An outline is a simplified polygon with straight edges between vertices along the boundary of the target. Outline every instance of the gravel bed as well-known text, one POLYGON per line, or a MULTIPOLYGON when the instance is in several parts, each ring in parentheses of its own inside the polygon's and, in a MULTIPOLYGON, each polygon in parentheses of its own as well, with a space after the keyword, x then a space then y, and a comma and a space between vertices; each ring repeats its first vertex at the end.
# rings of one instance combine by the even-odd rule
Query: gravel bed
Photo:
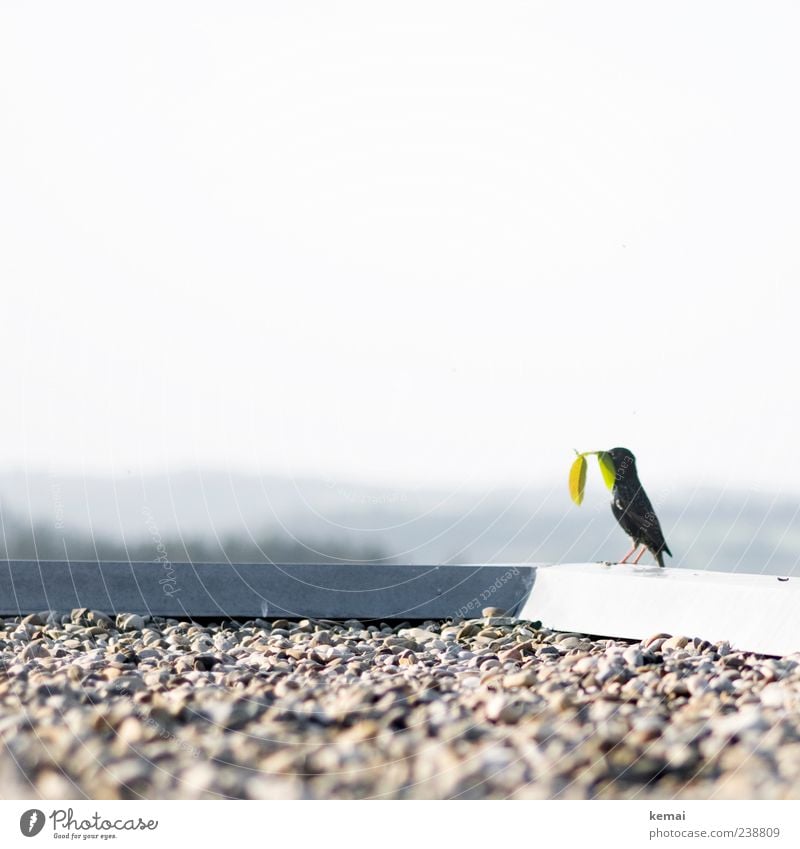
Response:
POLYGON ((112 620, 97 611, 79 610, 0 620, 0 798, 94 798, 786 798, 800 798, 800 655, 770 659, 684 636, 655 635, 639 644, 553 632, 488 611, 480 620, 389 626, 357 622, 263 621, 209 625, 124 614, 112 620))

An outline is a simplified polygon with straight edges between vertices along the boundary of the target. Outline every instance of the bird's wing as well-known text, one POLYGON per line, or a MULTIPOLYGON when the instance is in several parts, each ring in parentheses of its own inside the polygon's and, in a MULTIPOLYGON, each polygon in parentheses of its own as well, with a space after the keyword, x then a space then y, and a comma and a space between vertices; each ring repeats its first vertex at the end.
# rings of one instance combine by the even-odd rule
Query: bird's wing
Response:
POLYGON ((663 550, 669 553, 660 524, 649 499, 643 488, 639 488, 632 498, 625 503, 616 496, 612 503, 612 509, 619 522, 629 535, 640 540, 650 549, 657 552, 663 550))

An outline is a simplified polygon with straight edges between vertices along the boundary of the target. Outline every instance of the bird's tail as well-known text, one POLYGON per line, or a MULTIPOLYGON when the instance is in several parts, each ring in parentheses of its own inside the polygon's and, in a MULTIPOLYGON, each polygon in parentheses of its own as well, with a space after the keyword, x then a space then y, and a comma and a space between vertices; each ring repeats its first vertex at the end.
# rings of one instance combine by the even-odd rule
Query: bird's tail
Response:
POLYGON ((671 552, 665 543, 660 550, 655 553, 655 558, 660 568, 664 568, 665 566, 663 557, 664 553, 668 554, 671 558, 673 556, 671 552))

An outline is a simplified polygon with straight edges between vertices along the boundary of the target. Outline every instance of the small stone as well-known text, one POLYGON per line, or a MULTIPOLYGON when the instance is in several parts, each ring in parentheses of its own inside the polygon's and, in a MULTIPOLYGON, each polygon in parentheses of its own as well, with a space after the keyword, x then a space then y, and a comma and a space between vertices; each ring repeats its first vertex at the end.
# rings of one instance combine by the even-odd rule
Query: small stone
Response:
POLYGON ((622 652, 622 656, 627 665, 633 668, 639 668, 643 663, 643 655, 637 646, 632 646, 622 652))
POLYGON ((772 683, 765 686, 760 693, 760 700, 763 705, 770 708, 780 708, 785 706, 787 702, 787 692, 784 686, 779 683, 772 683))
POLYGON ((539 657, 557 657, 561 654, 555 646, 547 645, 537 649, 536 654, 539 657))
POLYGON ((422 645, 429 643, 437 639, 438 634, 423 628, 409 628, 403 629, 398 633, 398 636, 406 637, 422 645))
POLYGON ((536 673, 532 670, 527 669, 504 676, 503 683, 506 688, 515 688, 533 686, 537 680, 536 673))
POLYGON ((633 723, 633 730, 644 740, 651 740, 661 736, 665 728, 665 723, 663 719, 653 716, 643 716, 635 719, 633 723))
POLYGON ((697 674, 689 676, 686 680, 686 686, 689 694, 696 697, 702 695, 709 690, 709 684, 707 680, 704 676, 697 674))
MULTIPOLYGON (((650 637, 643 641, 644 648, 651 648, 656 641, 660 641, 659 646, 663 645, 663 642, 671 638, 672 635, 665 633, 658 633, 650 637)), ((655 651, 656 649, 652 649, 655 651)))
POLYGON ((142 678, 136 675, 127 675, 118 677, 113 682, 110 688, 110 692, 120 695, 126 696, 140 691, 146 689, 146 685, 142 678))
POLYGON ((515 723, 520 719, 524 712, 524 705, 519 702, 508 700, 504 695, 497 695, 490 700, 486 706, 486 717, 491 721, 505 723, 515 723))
POLYGON ((482 630, 482 624, 472 621, 468 621, 462 626, 458 632, 457 637, 458 640, 462 640, 469 639, 477 635, 482 630))
POLYGON ((572 669, 576 674, 583 675, 592 671, 598 668, 598 660, 596 656, 585 656, 587 657, 580 658, 573 664, 572 669))
POLYGON ((134 717, 128 717, 122 722, 117 731, 117 736, 122 742, 127 744, 139 742, 143 737, 143 727, 141 721, 134 717))
POLYGON ((520 645, 517 645, 509 649, 502 650, 498 654, 500 661, 504 662, 516 660, 520 660, 522 656, 522 650, 520 645))
POLYGON ((76 786, 63 775, 50 769, 46 769, 36 779, 36 787, 42 798, 55 800, 76 798, 76 786))
POLYGON ((33 613, 26 616, 21 620, 22 624, 27 625, 41 626, 46 624, 46 616, 43 617, 41 613, 33 613))
POLYGON ((665 640, 662 646, 662 650, 667 649, 672 650, 683 649, 689 642, 689 638, 684 636, 674 636, 665 640))
POLYGON ((142 631, 145 627, 145 621, 143 617, 137 614, 131 613, 123 613, 116 616, 116 625, 120 630, 127 631, 142 631))
POLYGON ((113 623, 110 617, 98 610, 90 610, 85 617, 89 623, 100 626, 106 629, 113 627, 113 623))
POLYGON ((738 736, 750 731, 765 731, 770 727, 770 723, 760 715, 758 709, 747 709, 726 716, 717 720, 713 727, 714 734, 726 737, 738 736))
POLYGON ((49 652, 43 640, 39 639, 40 640, 35 640, 27 644, 20 654, 21 659, 26 661, 36 658, 49 657, 49 652))

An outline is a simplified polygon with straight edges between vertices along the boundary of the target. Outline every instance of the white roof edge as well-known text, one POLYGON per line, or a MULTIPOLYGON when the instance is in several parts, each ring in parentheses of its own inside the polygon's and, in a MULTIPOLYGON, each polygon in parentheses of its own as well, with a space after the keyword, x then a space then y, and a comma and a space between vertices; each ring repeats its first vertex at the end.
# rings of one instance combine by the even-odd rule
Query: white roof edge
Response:
POLYGON ((525 618, 541 620, 547 628, 636 640, 643 639, 659 632, 701 638, 714 642, 726 640, 735 648, 765 654, 783 655, 800 651, 800 579, 781 580, 776 576, 698 571, 653 566, 593 563, 575 563, 539 567, 531 594, 520 615, 525 618))

